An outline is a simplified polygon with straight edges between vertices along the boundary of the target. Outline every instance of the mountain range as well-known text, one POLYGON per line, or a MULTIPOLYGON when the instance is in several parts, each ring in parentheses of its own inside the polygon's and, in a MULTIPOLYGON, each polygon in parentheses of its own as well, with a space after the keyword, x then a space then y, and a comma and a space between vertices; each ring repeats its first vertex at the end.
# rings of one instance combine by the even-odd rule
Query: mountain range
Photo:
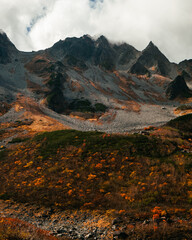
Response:
POLYGON ((192 60, 184 60, 178 64, 170 62, 152 41, 143 51, 139 51, 132 46, 126 43, 118 44, 112 43, 102 36, 95 40, 87 34, 79 38, 68 38, 59 41, 49 48, 35 52, 25 52, 19 51, 9 39, 5 33, 0 31, 0 100, 2 104, 0 122, 15 121, 26 119, 30 121, 36 121, 37 116, 41 116, 41 122, 48 118, 52 120, 52 124, 58 123, 70 128, 74 128, 80 130, 94 130, 114 132, 125 132, 134 129, 139 129, 145 126, 161 124, 175 117, 174 110, 177 107, 186 102, 190 104, 192 93, 190 89, 192 82, 192 60))

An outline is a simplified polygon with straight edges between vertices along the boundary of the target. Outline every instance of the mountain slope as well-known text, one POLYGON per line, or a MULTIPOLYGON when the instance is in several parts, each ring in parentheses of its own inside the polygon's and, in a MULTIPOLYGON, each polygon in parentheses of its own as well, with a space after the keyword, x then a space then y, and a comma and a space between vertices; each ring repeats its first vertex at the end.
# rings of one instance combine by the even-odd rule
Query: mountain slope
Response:
POLYGON ((0 64, 6 64, 11 62, 11 58, 13 54, 14 55, 17 51, 16 47, 13 44, 9 39, 6 34, 7 33, 4 33, 1 29, 0 32, 0 64))
POLYGON ((7 116, 3 116, 0 120, 2 123, 8 118, 15 121, 18 117, 23 118, 29 110, 28 106, 22 104, 19 113, 15 111, 15 106, 16 102, 20 104, 20 96, 31 101, 30 110, 32 106, 31 102, 36 102, 36 113, 37 107, 39 113, 54 119, 67 126, 80 130, 94 130, 123 132, 132 129, 154 124, 160 124, 174 118, 173 106, 179 103, 169 101, 166 96, 166 88, 172 81, 172 77, 182 71, 186 71, 185 76, 190 77, 189 70, 191 61, 177 65, 170 62, 151 41, 141 53, 133 47, 125 43, 121 44, 114 44, 109 42, 104 36, 94 39, 87 35, 79 38, 69 38, 57 42, 50 48, 36 52, 26 53, 18 51, 5 34, 1 34, 1 45, 4 50, 4 57, 1 58, 0 85, 0 100, 3 102, 13 102, 13 107, 10 111, 7 116))

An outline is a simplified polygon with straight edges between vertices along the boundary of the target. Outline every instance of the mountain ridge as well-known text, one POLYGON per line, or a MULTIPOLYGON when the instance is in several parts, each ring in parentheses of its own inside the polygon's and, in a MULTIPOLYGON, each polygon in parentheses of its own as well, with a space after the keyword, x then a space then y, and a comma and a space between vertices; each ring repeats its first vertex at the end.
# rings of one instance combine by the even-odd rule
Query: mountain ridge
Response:
MULTIPOLYGON (((171 63, 152 41, 148 45, 143 51, 139 51, 132 46, 126 43, 119 44, 113 43, 103 36, 94 39, 87 35, 78 38, 74 37, 59 41, 49 48, 35 52, 22 52, 17 50, 3 33, 1 46, 5 46, 7 57, 2 58, 4 62, 1 63, 0 80, 0 100, 3 102, 11 102, 20 101, 18 96, 22 95, 31 101, 37 103, 39 111, 57 120, 64 125, 81 130, 97 129, 103 131, 122 131, 152 124, 159 124, 165 122, 174 118, 173 106, 179 104, 178 99, 181 95, 175 95, 174 101, 167 100, 166 90, 170 83, 179 75, 183 75, 189 86, 191 82, 192 70, 192 61, 184 61, 179 64, 171 63), (163 111, 164 106, 166 106, 167 111, 163 111), (153 113, 151 118, 148 111, 153 113), (132 112, 132 116, 128 115, 132 112)), ((22 108, 28 108, 27 106, 22 104, 22 108)))

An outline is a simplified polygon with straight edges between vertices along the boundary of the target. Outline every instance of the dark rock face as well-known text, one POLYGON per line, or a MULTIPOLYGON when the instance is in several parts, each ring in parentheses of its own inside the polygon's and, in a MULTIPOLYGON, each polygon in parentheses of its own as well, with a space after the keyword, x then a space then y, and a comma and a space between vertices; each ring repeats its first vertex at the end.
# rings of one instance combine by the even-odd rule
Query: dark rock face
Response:
POLYGON ((133 74, 142 75, 146 75, 150 76, 150 72, 141 64, 142 63, 136 62, 131 68, 129 72, 133 74))
POLYGON ((116 54, 113 48, 109 43, 107 39, 103 36, 99 37, 95 43, 95 48, 93 56, 93 60, 96 66, 97 65, 98 65, 106 69, 107 70, 112 70, 115 68, 115 64, 116 54))
POLYGON ((171 70, 171 64, 169 61, 152 42, 141 52, 138 51, 133 47, 125 43, 117 45, 118 44, 111 44, 104 36, 100 36, 97 40, 92 39, 87 35, 82 36, 84 37, 78 38, 67 38, 63 41, 60 41, 55 44, 51 48, 47 50, 49 54, 57 59, 63 59, 67 58, 67 62, 70 57, 73 60, 74 64, 77 63, 81 66, 85 65, 88 60, 90 63, 103 68, 107 70, 112 71, 118 66, 127 66, 131 71, 142 75, 150 73, 150 68, 155 68, 154 72, 168 77, 171 70), (133 65, 136 63, 135 67, 133 65))
POLYGON ((184 70, 183 70, 181 75, 184 79, 186 81, 191 81, 192 79, 192 78, 189 73, 184 70))
POLYGON ((114 49, 117 53, 117 64, 120 65, 126 65, 130 64, 135 60, 136 60, 138 55, 139 55, 140 52, 130 45, 125 43, 120 45, 116 45, 115 44, 114 49))
POLYGON ((65 99, 62 91, 63 87, 63 84, 66 80, 67 76, 59 72, 55 73, 52 73, 52 74, 48 83, 47 82, 48 87, 49 85, 50 91, 47 96, 47 101, 49 108, 58 113, 62 113, 66 110, 68 105, 66 100, 65 99))
POLYGON ((58 113, 62 113, 66 110, 67 106, 67 103, 64 97, 62 91, 58 88, 56 88, 52 90, 47 97, 48 104, 49 108, 50 108, 54 111, 58 113))
POLYGON ((192 59, 188 60, 185 60, 179 63, 178 67, 179 71, 183 72, 182 73, 182 77, 183 75, 185 79, 187 81, 192 81, 192 76, 191 78, 192 74, 192 59))
POLYGON ((71 55, 66 55, 65 60, 67 64, 68 65, 72 67, 77 67, 81 69, 82 70, 86 70, 87 68, 87 67, 84 61, 81 60, 71 55))
POLYGON ((60 57, 61 58, 66 59, 66 61, 75 66, 75 65, 81 68, 86 66, 86 61, 90 61, 93 65, 99 66, 105 69, 110 71, 115 69, 116 64, 124 65, 129 63, 131 60, 135 60, 137 55, 139 52, 133 47, 127 44, 117 45, 110 44, 108 40, 104 36, 100 36, 97 40, 94 40, 85 34, 82 38, 68 38, 63 41, 60 41, 54 44, 52 48, 48 49, 49 54, 50 54, 56 58, 60 57))
POLYGON ((190 95, 192 96, 191 92, 187 85, 186 84, 185 80, 184 80, 183 76, 180 76, 180 75, 176 77, 174 81, 171 82, 168 86, 166 90, 166 95, 169 100, 172 100, 176 98, 177 97, 189 97, 190 95))
POLYGON ((85 61, 86 61, 91 58, 92 55, 94 50, 94 41, 86 35, 80 38, 67 38, 63 41, 61 40, 56 43, 49 49, 48 50, 49 53, 57 58, 58 56, 65 57, 67 54, 67 56, 71 56, 77 59, 79 59, 85 61))
POLYGON ((156 72, 162 75, 167 76, 169 75, 170 69, 170 63, 169 61, 160 51, 151 41, 148 46, 143 50, 141 55, 138 59, 137 62, 138 62, 144 66, 144 67, 148 69, 155 66, 156 68, 156 72))
POLYGON ((11 62, 11 56, 14 52, 18 51, 17 50, 13 44, 11 42, 5 33, 1 32, 3 33, 0 33, 0 64, 6 64, 11 62))
POLYGON ((60 41, 53 45, 54 46, 47 51, 52 55, 56 57, 61 56, 68 59, 70 58, 74 60, 74 58, 77 63, 81 62, 81 66, 85 65, 85 62, 89 60, 95 64, 105 68, 110 71, 114 66, 114 62, 115 56, 114 52, 109 43, 107 39, 103 36, 102 36, 95 41, 85 34, 83 37, 79 38, 68 38, 63 41, 60 40, 60 41))
POLYGON ((114 231, 113 238, 114 239, 127 239, 128 238, 128 234, 124 233, 126 232, 120 231, 116 231, 115 233, 114 231))

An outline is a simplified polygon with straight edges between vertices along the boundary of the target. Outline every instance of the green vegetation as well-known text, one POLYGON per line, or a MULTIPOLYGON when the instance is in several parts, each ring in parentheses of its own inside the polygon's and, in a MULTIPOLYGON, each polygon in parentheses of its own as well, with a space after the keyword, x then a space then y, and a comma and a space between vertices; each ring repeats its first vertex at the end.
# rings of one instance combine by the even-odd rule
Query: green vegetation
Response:
POLYGON ((86 100, 75 99, 69 106, 69 109, 73 111, 86 112, 94 112, 94 108, 93 108, 91 103, 90 101, 86 99, 86 100))
POLYGON ((81 208, 102 209, 109 209, 113 208, 118 209, 140 208, 160 204, 171 205, 182 205, 187 207, 191 200, 191 176, 192 158, 191 154, 185 154, 179 151, 179 147, 175 142, 167 140, 162 140, 153 136, 145 136, 137 134, 124 136, 125 135, 110 135, 99 132, 83 132, 72 130, 64 130, 40 134, 9 152, 5 151, 1 157, 1 163, 0 168, 1 174, 0 178, 1 184, 0 189, 1 199, 7 199, 11 198, 16 201, 33 203, 47 206, 58 207, 64 209, 77 209, 81 208))
POLYGON ((35 137, 34 140, 38 143, 42 143, 40 149, 40 155, 46 158, 47 157, 56 153, 57 149, 60 148, 69 146, 80 147, 86 141, 86 147, 84 147, 84 155, 87 153, 91 153, 107 151, 123 151, 130 155, 140 155, 153 157, 157 157, 168 156, 169 154, 174 152, 176 148, 175 144, 168 141, 163 141, 153 137, 149 138, 146 136, 140 135, 138 134, 126 136, 120 135, 110 135, 106 138, 103 138, 103 133, 99 132, 84 132, 73 130, 64 130, 62 131, 46 132, 35 137))
POLYGON ((188 110, 192 110, 192 106, 188 105, 180 105, 180 106, 176 108, 176 110, 180 110, 183 111, 188 110))
POLYGON ((0 133, 0 138, 5 132, 5 130, 2 130, 1 128, 0 133))
POLYGON ((53 72, 50 76, 50 78, 47 84, 49 84, 47 85, 53 88, 60 88, 63 81, 65 81, 65 80, 64 76, 60 73, 57 73, 53 72))
POLYGON ((166 125, 177 129, 184 132, 188 132, 191 133, 192 131, 192 114, 186 114, 188 115, 181 116, 172 120, 166 124, 166 125))
MULTIPOLYGON (((11 199, 16 202, 34 204, 39 207, 49 207, 59 214, 61 210, 65 210, 71 216, 75 213, 80 214, 76 210, 93 213, 99 212, 107 216, 111 214, 108 220, 111 224, 111 216, 120 216, 127 227, 126 231, 131 239, 190 239, 192 229, 189 222, 192 212, 191 206, 192 200, 192 138, 189 132, 180 133, 181 130, 175 130, 171 125, 151 130, 147 136, 139 134, 124 135, 116 134, 108 134, 100 132, 84 132, 73 130, 66 130, 41 133, 9 150, 0 151, 0 199, 5 200, 11 199), (169 213, 174 220, 180 218, 187 220, 183 222, 175 222, 171 224, 161 221, 158 227, 155 221, 145 225, 140 224, 146 219, 158 217, 160 220, 165 212, 169 213), (134 229, 130 222, 136 222, 134 229)), ((13 229, 11 224, 8 229, 4 228, 2 232, 0 219, 0 239, 14 239, 19 240, 32 239, 37 232, 31 232, 30 238, 26 234, 25 227, 13 229)), ((183 119, 177 119, 178 126, 183 125, 183 119)), ((38 232, 38 236, 34 239, 41 239, 41 232, 38 232)), ((95 225, 94 220, 89 226, 95 225)))
POLYGON ((100 103, 97 103, 93 106, 95 107, 95 111, 98 112, 104 112, 108 109, 107 108, 104 104, 100 103))
POLYGON ((83 112, 85 113, 89 112, 93 113, 98 112, 104 112, 108 109, 107 108, 104 104, 100 103, 97 103, 93 106, 89 100, 85 99, 85 100, 76 99, 69 105, 69 109, 73 111, 79 112, 83 112))
POLYGON ((21 138, 15 137, 17 138, 13 138, 9 143, 17 143, 24 142, 30 139, 28 138, 21 138))
POLYGON ((0 161, 6 157, 7 155, 6 150, 3 149, 5 148, 0 148, 4 150, 0 151, 0 161))

